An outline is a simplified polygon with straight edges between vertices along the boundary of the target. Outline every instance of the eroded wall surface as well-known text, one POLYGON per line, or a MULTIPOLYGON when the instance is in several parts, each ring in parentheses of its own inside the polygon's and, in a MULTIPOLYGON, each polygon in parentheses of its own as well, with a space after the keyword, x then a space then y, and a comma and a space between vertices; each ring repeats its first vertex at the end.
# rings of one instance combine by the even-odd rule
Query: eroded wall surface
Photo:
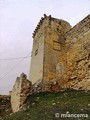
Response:
POLYGON ((65 87, 76 89, 89 89, 90 91, 90 15, 88 16, 79 23, 66 34, 67 36, 66 43, 67 59, 67 80, 70 82, 66 83, 65 87))
POLYGON ((28 95, 30 95, 31 86, 31 82, 29 80, 28 81, 26 76, 23 72, 20 77, 17 77, 16 81, 11 93, 11 103, 12 111, 15 112, 20 111, 23 107, 25 103, 25 101, 28 95))

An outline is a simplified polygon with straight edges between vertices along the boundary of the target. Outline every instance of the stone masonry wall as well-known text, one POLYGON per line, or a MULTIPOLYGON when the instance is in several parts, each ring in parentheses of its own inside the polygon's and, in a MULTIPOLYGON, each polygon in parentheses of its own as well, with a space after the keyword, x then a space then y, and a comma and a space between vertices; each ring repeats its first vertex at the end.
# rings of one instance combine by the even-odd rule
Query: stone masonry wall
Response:
POLYGON ((67 76, 68 83, 65 84, 66 89, 67 88, 80 89, 86 90, 90 90, 90 15, 89 15, 67 33, 66 42, 67 59, 67 69, 66 67, 67 72, 66 76, 67 76), (78 29, 77 27, 78 25, 78 29))
POLYGON ((81 35, 89 30, 90 30, 90 15, 89 15, 86 17, 81 21, 77 24, 64 35, 69 39, 73 39, 81 35))
POLYGON ((30 93, 31 87, 31 83, 28 79, 27 81, 27 77, 23 72, 20 77, 17 77, 16 81, 11 93, 11 101, 12 111, 15 112, 16 112, 22 109, 25 103, 25 101, 27 97, 30 93))

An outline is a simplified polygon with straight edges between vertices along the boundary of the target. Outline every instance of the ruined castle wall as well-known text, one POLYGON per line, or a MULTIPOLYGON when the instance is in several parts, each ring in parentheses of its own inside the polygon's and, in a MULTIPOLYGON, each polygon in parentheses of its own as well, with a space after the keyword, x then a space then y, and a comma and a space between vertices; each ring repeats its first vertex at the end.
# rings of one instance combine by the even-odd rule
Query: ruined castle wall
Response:
POLYGON ((20 82, 19 77, 18 77, 13 88, 11 95, 11 101, 12 111, 15 112, 19 111, 20 107, 20 82))
POLYGON ((11 103, 12 111, 14 112, 21 111, 19 110, 23 109, 23 107, 25 103, 25 101, 27 97, 30 93, 31 87, 31 82, 29 80, 28 81, 26 76, 23 72, 20 77, 17 77, 15 84, 13 87, 11 94, 11 103))
MULTIPOLYGON (((55 21, 52 17, 51 20, 50 18, 48 23, 50 24, 46 27, 45 32, 45 38, 44 53, 44 79, 43 77, 44 82, 49 82, 57 79, 56 68, 57 64, 60 63, 63 70, 62 69, 62 74, 64 74, 64 65, 63 65, 65 61, 66 58, 64 57, 66 57, 64 49, 65 41, 64 35, 66 31, 68 31, 71 27, 68 23, 62 20, 55 19, 55 21)), ((63 75, 60 76, 60 80, 62 79, 63 82, 64 80, 63 75)))
POLYGON ((66 86, 71 87, 77 89, 90 89, 90 15, 88 16, 83 20, 79 23, 67 33, 66 45, 67 57, 67 77, 68 81, 71 81, 71 83, 66 85, 66 86))
POLYGON ((73 39, 79 36, 80 35, 81 35, 89 30, 90 30, 90 15, 89 15, 77 24, 71 29, 66 33, 66 37, 69 39, 73 39))

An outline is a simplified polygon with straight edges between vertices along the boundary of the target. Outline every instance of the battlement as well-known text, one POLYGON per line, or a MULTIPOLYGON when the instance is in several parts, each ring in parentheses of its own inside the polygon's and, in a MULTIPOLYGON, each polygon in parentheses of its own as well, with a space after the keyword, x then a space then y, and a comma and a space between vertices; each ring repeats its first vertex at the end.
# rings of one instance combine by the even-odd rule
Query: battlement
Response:
POLYGON ((45 18, 47 17, 45 13, 43 18, 42 16, 40 20, 38 23, 36 28, 33 33, 33 36, 31 37, 34 37, 36 33, 40 27, 40 26, 45 18))
POLYGON ((66 33, 66 37, 68 37, 72 39, 73 38, 77 37, 77 36, 86 32, 90 30, 90 14, 81 21, 77 24, 71 29, 66 33))
POLYGON ((33 37, 32 35, 33 39, 40 28, 41 30, 41 27, 44 23, 45 27, 47 25, 51 25, 50 22, 52 21, 57 22, 60 26, 60 24, 65 23, 69 25, 70 25, 68 22, 61 19, 59 19, 55 18, 50 15, 48 17, 45 13, 43 18, 42 16, 36 27, 33 33, 33 37), (46 23, 45 21, 46 19, 46 23))

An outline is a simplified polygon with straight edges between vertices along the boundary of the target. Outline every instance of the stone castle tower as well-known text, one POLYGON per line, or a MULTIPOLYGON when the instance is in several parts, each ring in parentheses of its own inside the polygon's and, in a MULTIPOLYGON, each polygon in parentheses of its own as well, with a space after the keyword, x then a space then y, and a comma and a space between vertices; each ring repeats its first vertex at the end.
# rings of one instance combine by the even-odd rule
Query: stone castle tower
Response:
POLYGON ((66 88, 85 89, 89 89, 89 87, 84 88, 84 83, 87 83, 87 86, 90 79, 90 15, 89 15, 73 27, 71 28, 70 24, 67 22, 63 20, 54 18, 53 17, 44 15, 43 19, 42 17, 36 28, 33 34, 33 46, 31 63, 30 74, 30 82, 31 80, 33 84, 39 83, 41 82, 43 87, 41 88, 45 88, 47 84, 53 81, 56 82, 54 81, 58 82, 61 87, 66 88))
POLYGON ((16 112, 22 108, 28 95, 35 93, 47 91, 52 92, 58 92, 62 90, 70 89, 83 90, 90 90, 90 15, 89 15, 73 27, 71 28, 70 24, 66 21, 54 18, 53 17, 44 15, 44 16, 40 21, 37 26, 33 34, 33 46, 31 64, 30 73, 30 77, 29 81, 24 73, 22 73, 20 77, 17 78, 14 86, 11 93, 11 100, 12 108, 13 112, 16 112))
POLYGON ((57 76, 56 69, 58 69, 57 64, 59 64, 58 66, 62 67, 61 68, 61 74, 63 71, 63 65, 64 63, 65 65, 65 33, 70 30, 71 27, 69 23, 63 20, 54 18, 53 17, 44 15, 44 18, 41 18, 41 19, 36 28, 33 34, 33 44, 32 57, 31 61, 30 76, 30 80, 33 82, 31 83, 35 83, 39 81, 45 82, 53 80, 56 80, 57 76), (62 61, 63 63, 62 65, 62 61))

